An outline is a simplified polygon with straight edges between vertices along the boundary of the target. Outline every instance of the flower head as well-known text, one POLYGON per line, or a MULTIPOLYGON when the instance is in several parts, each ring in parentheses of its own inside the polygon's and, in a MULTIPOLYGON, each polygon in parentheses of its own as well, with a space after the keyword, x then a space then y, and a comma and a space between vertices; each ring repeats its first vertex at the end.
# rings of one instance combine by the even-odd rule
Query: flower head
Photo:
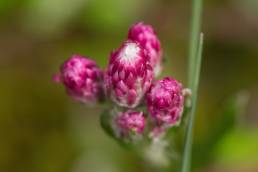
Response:
POLYGON ((157 125, 162 126, 173 126, 177 124, 180 120, 183 111, 184 99, 182 92, 182 84, 177 81, 169 77, 157 81, 151 86, 150 90, 147 94, 147 104, 148 110, 151 115, 152 118, 157 125))
POLYGON ((128 107, 132 108, 137 106, 146 92, 149 88, 151 84, 153 77, 153 72, 151 67, 146 60, 146 55, 144 51, 140 45, 135 42, 131 41, 125 41, 119 49, 112 53, 110 59, 109 64, 107 70, 105 74, 105 86, 107 94, 111 96, 111 99, 119 105, 124 107, 128 107))
POLYGON ((129 111, 123 112, 119 112, 116 119, 116 123, 119 131, 120 131, 120 134, 125 135, 125 136, 131 134, 131 133, 135 134, 139 134, 143 133, 145 126, 145 120, 146 120, 144 115, 143 112, 140 112, 128 110, 129 111))
POLYGON ((155 75, 157 76, 161 71, 161 66, 162 52, 159 39, 158 38, 154 31, 154 30, 151 25, 146 25, 142 22, 138 22, 140 23, 137 23, 130 28, 128 34, 128 39, 138 42, 145 50, 147 52, 148 58, 149 61, 154 70, 155 75))
POLYGON ((79 55, 73 55, 73 56, 64 62, 61 66, 60 70, 60 74, 57 76, 55 76, 55 80, 63 83, 66 89, 67 93, 75 99, 84 102, 89 103, 93 103, 100 99, 102 94, 102 88, 101 83, 102 85, 103 74, 101 70, 97 67, 96 63, 92 60, 79 55))

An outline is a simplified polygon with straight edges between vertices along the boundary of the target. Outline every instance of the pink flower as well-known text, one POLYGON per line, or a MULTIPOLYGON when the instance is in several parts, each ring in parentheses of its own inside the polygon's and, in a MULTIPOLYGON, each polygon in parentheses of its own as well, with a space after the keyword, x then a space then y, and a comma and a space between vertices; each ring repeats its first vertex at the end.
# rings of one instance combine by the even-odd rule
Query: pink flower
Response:
POLYGON ((107 70, 105 74, 105 86, 107 94, 111 96, 111 99, 119 105, 125 107, 133 108, 137 106, 141 102, 142 98, 150 86, 153 78, 153 70, 149 64, 146 60, 146 55, 143 49, 136 43, 132 41, 125 41, 119 49, 112 53, 110 59, 109 64, 107 70))
POLYGON ((154 70, 154 72, 155 76, 159 75, 160 71, 161 73, 161 68, 162 52, 160 42, 151 25, 146 25, 142 22, 138 22, 140 23, 137 23, 130 28, 128 34, 128 39, 138 42, 145 50, 147 52, 148 58, 149 61, 154 70))
POLYGON ((151 87, 148 93, 146 98, 147 100, 147 107, 150 114, 154 122, 159 126, 173 126, 177 124, 180 120, 183 110, 184 102, 184 98, 182 94, 182 84, 177 81, 169 77, 164 78, 164 79, 156 81, 151 87))
POLYGON ((75 99, 86 103, 94 103, 100 99, 103 93, 102 88, 103 73, 102 72, 97 66, 95 62, 92 60, 79 55, 73 55, 72 57, 65 61, 62 65, 60 69, 60 74, 56 76, 55 77, 55 81, 58 82, 58 81, 63 83, 65 87, 68 94, 69 95, 75 99))
POLYGON ((139 134, 143 133, 145 126, 145 117, 143 113, 144 112, 140 112, 128 110, 129 111, 123 112, 119 112, 117 116, 116 121, 118 129, 122 135, 127 135, 131 133, 135 134, 139 134))

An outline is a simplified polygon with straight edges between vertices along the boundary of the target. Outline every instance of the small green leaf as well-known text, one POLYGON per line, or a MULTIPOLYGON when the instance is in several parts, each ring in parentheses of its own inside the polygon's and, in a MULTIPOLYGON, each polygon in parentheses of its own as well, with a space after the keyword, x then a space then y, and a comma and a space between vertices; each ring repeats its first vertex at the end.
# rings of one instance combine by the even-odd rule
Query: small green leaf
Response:
POLYGON ((111 126, 111 117, 110 113, 106 110, 105 110, 101 113, 100 118, 100 123, 103 130, 110 136, 114 138, 115 138, 115 135, 113 130, 111 126))

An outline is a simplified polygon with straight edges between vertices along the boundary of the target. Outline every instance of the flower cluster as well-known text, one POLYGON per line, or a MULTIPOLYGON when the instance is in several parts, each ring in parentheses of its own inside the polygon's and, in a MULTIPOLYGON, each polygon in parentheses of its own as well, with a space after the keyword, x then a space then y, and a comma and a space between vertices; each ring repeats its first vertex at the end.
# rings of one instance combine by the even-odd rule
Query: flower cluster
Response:
POLYGON ((181 83, 170 77, 166 77, 160 80, 155 79, 161 71, 162 51, 159 39, 151 26, 140 22, 132 26, 129 30, 127 38, 116 51, 111 52, 108 64, 105 70, 100 69, 93 60, 79 55, 74 55, 62 64, 59 74, 55 78, 59 82, 63 83, 68 94, 75 99, 88 104, 94 104, 103 99, 104 94, 107 100, 111 101, 117 110, 112 115, 111 125, 118 138, 130 138, 136 135, 141 136, 145 133, 152 137, 157 137, 171 127, 178 125, 182 115, 184 104, 183 88, 181 83), (142 110, 146 106, 146 113, 142 110), (145 131, 147 127, 151 131, 145 131), (146 127, 147 124, 151 126, 146 127))

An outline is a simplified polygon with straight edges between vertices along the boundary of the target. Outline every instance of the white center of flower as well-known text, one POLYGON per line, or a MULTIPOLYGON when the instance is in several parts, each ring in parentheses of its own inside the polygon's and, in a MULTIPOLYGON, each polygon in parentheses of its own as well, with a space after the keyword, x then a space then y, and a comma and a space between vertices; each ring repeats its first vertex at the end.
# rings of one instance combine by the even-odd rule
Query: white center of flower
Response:
POLYGON ((138 53, 140 49, 137 45, 136 43, 127 43, 120 54, 120 59, 123 61, 131 63, 138 58, 138 54, 136 53, 138 53))

